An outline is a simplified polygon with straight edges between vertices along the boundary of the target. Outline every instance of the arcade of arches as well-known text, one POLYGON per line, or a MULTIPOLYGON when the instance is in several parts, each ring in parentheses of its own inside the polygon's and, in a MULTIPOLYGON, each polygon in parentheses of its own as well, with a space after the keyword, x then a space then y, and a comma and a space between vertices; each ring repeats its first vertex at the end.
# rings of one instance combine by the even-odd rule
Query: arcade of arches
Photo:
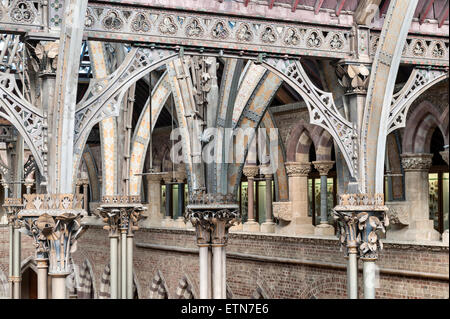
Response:
POLYGON ((311 1, 185 0, 180 14, 178 1, 131 1, 127 5, 84 0, 44 1, 0 0, 0 298, 156 299, 257 298, 449 298, 449 165, 448 0, 311 1), (365 277, 375 269, 380 273, 375 285, 365 277), (367 17, 369 4, 377 7, 376 17, 367 17))

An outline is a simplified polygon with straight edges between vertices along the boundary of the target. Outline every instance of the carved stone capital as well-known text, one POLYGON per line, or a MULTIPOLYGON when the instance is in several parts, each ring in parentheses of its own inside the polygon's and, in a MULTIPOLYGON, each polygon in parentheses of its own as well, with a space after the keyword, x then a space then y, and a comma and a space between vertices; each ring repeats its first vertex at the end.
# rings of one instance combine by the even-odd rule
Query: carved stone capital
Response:
POLYGON ((143 213, 147 208, 140 203, 140 197, 136 196, 104 196, 102 205, 99 206, 95 212, 96 215, 103 219, 103 222, 107 224, 103 228, 109 231, 109 236, 112 237, 118 236, 119 232, 126 232, 131 236, 139 229, 138 224, 139 220, 145 217, 143 213))
MULTIPOLYGON (((227 244, 228 238, 228 232, 229 228, 239 221, 239 206, 235 203, 231 204, 226 202, 218 203, 212 200, 208 203, 199 203, 196 201, 190 201, 190 204, 186 208, 185 219, 191 222, 196 229, 197 243, 200 246, 210 245, 219 246, 223 246, 227 244)), ((218 197, 213 194, 205 194, 210 196, 214 199, 218 197)))
POLYGON ((314 166, 319 172, 320 175, 327 175, 330 169, 332 169, 334 165, 334 161, 316 161, 312 162, 314 166))
POLYGON ((365 94, 368 88, 370 75, 370 70, 366 65, 362 64, 355 64, 348 63, 344 64, 337 65, 336 69, 336 73, 338 80, 342 87, 346 89, 347 93, 358 93, 365 94))
POLYGON ((273 202, 273 213, 274 217, 285 221, 291 221, 292 219, 292 202, 288 201, 284 202, 273 202))
POLYGON ((442 157, 447 164, 448 166, 449 164, 449 150, 447 147, 445 150, 440 152, 441 157, 442 157))
MULTIPOLYGON (((34 243, 36 250, 36 258, 48 258, 49 262, 49 274, 65 274, 71 272, 70 256, 76 249, 76 242, 85 229, 81 224, 81 218, 86 214, 83 210, 50 208, 37 210, 36 209, 22 210, 18 215, 23 224, 22 231, 34 239, 34 243)), ((66 195, 62 194, 63 198, 66 195)))
POLYGON ((17 229, 21 227, 21 223, 19 219, 18 218, 18 214, 23 207, 22 201, 21 198, 5 198, 5 200, 3 206, 5 208, 8 221, 8 224, 12 225, 13 227, 17 229))
POLYGON ((368 260, 374 260, 378 258, 379 251, 383 249, 383 245, 379 238, 379 231, 385 233, 386 228, 389 224, 389 219, 385 212, 349 212, 333 210, 334 218, 338 221, 339 229, 338 235, 340 239, 341 247, 346 248, 347 249, 346 254, 359 254, 360 258, 368 260))
POLYGON ((243 174, 248 178, 253 178, 257 175, 259 171, 259 167, 255 165, 245 165, 243 169, 243 174))
POLYGON ((405 154, 401 154, 402 164, 404 170, 407 171, 428 171, 432 164, 432 160, 433 154, 421 153, 423 154, 407 153, 403 153, 405 154))
POLYGON ((289 177, 307 176, 310 172, 311 170, 311 163, 287 162, 285 164, 287 173, 289 177))

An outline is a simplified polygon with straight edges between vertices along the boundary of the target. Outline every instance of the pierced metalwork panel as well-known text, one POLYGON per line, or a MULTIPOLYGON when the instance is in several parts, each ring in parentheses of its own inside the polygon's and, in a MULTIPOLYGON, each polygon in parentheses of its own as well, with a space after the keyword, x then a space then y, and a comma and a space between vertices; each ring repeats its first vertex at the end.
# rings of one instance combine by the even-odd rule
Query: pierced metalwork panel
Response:
POLYGON ((294 89, 300 94, 306 103, 309 111, 310 123, 321 126, 330 133, 342 152, 350 172, 353 177, 357 177, 358 167, 357 156, 358 158, 357 142, 358 134, 352 123, 345 119, 339 112, 335 105, 332 93, 322 91, 315 86, 308 77, 299 61, 291 60, 273 59, 269 59, 265 62, 269 69, 284 79, 294 89))
POLYGON ((351 28, 315 26, 297 23, 288 23, 231 17, 225 17, 221 15, 190 13, 183 13, 172 10, 160 10, 152 8, 140 8, 125 6, 115 3, 109 3, 105 5, 90 3, 85 22, 85 30, 90 38, 95 39, 146 42, 174 45, 191 45, 201 47, 212 47, 218 49, 240 50, 295 55, 308 55, 325 57, 344 58, 349 56, 351 51, 351 28))
MULTIPOLYGON (((401 63, 410 64, 444 66, 449 66, 449 41, 448 37, 433 37, 427 36, 409 35, 403 49, 401 63)), ((372 33, 370 36, 370 55, 372 59, 375 55, 380 35, 379 33, 372 33)))
POLYGON ((387 134, 388 134, 397 129, 406 126, 406 121, 409 108, 414 100, 418 98, 422 93, 435 84, 449 77, 448 70, 431 70, 420 68, 415 68, 411 74, 407 82, 401 90, 392 96, 391 109, 389 115, 387 129, 387 134))

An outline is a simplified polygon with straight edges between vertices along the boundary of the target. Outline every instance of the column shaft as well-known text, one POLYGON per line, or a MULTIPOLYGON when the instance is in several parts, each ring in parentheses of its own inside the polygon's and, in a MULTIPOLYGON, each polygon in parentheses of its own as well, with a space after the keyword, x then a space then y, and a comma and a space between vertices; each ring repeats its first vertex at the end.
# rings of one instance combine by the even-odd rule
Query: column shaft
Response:
POLYGON ((110 298, 113 299, 117 299, 118 297, 118 237, 116 236, 110 236, 110 298))
POLYGON ((209 265, 208 250, 208 246, 200 246, 199 249, 199 264, 200 278, 199 276, 200 282, 200 299, 206 299, 210 298, 209 287, 209 270, 208 272, 209 265))
POLYGON ((226 299, 226 246, 223 246, 222 249, 222 299, 226 299))
POLYGON ((48 283, 48 278, 47 274, 48 270, 48 260, 44 259, 40 259, 42 260, 36 260, 37 264, 38 271, 37 275, 38 287, 38 299, 47 299, 48 289, 47 285, 48 283))
POLYGON ((12 280, 13 276, 14 258, 14 251, 13 247, 14 239, 14 229, 12 224, 10 224, 9 227, 9 273, 10 293, 9 297, 12 299, 14 298, 13 293, 13 288, 14 284, 12 280))
POLYGON ((127 238, 126 237, 127 235, 125 231, 122 231, 121 236, 121 299, 126 299, 127 297, 127 244, 126 242, 127 238))
POLYGON ((376 267, 375 260, 364 260, 363 263, 363 273, 364 295, 364 299, 375 299, 375 295, 376 273, 376 267))
POLYGON ((66 299, 66 289, 65 280, 67 275, 65 274, 51 274, 52 282, 52 299, 66 299))
POLYGON ((128 235, 126 241, 127 239, 127 299, 133 299, 133 235, 128 235))
POLYGON ((349 253, 348 258, 347 272, 348 290, 348 298, 351 299, 358 299, 358 267, 357 254, 355 253, 349 253))
POLYGON ((13 275, 15 279, 14 284, 14 299, 20 299, 20 287, 21 267, 21 263, 20 259, 21 259, 20 249, 21 238, 20 233, 18 228, 15 227, 13 228, 14 232, 14 248, 13 275))
POLYGON ((213 299, 222 299, 222 260, 223 259, 222 252, 222 246, 212 246, 213 262, 213 270, 212 268, 213 276, 213 283, 212 281, 213 287, 213 299))

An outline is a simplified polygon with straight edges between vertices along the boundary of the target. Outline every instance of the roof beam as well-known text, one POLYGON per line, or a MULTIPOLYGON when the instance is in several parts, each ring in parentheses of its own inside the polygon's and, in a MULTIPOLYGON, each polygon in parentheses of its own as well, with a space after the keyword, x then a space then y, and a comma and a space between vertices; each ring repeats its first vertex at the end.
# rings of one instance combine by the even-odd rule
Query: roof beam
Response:
POLYGON ((433 6, 434 0, 428 0, 424 5, 421 12, 420 11, 419 20, 419 24, 423 24, 424 21, 433 6))
POLYGON ((314 8, 314 12, 316 16, 319 12, 320 8, 321 8, 324 1, 325 0, 316 0, 316 1, 314 8))
POLYGON ((300 1, 301 0, 295 0, 293 3, 291 10, 293 12, 295 12, 298 5, 300 1))
POLYGON ((346 1, 347 0, 339 0, 337 4, 335 12, 336 12, 336 16, 339 16, 344 5, 346 1))
POLYGON ((359 1, 357 8, 354 15, 354 19, 357 25, 367 25, 371 23, 368 19, 372 20, 373 17, 381 2, 381 0, 362 0, 364 1, 359 1))
POLYGON ((438 18, 438 25, 439 29, 443 25, 445 20, 448 18, 449 14, 449 0, 447 0, 445 5, 444 5, 443 9, 438 18))
POLYGON ((275 0, 269 0, 269 9, 272 9, 274 4, 275 0))

